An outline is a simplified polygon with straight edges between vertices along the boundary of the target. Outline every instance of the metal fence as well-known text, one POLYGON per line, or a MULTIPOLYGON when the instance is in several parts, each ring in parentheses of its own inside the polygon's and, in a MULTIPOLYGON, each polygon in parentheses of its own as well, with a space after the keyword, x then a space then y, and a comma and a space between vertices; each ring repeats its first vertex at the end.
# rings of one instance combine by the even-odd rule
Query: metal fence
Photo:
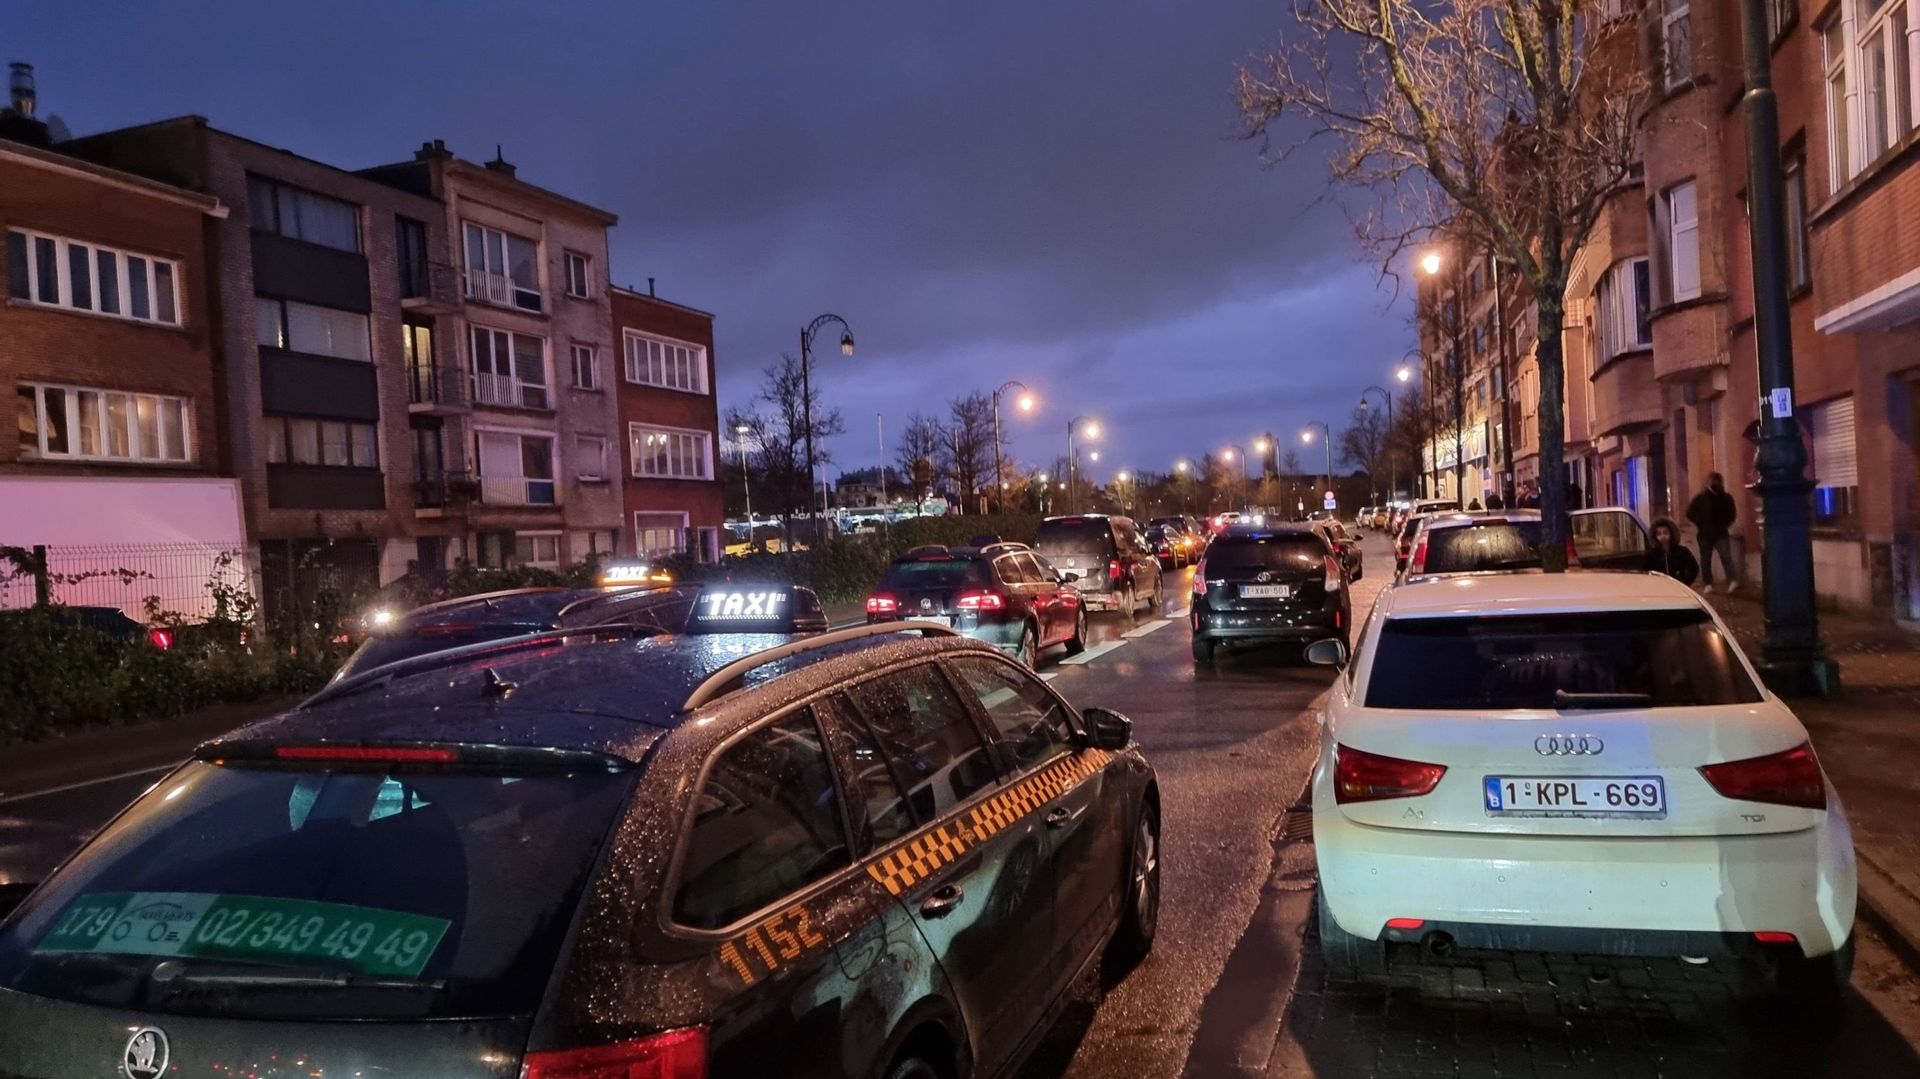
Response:
POLYGON ((247 552, 196 544, 57 546, 12 549, 15 556, 0 562, 0 608, 32 607, 43 588, 51 602, 71 606, 115 607, 137 621, 149 621, 150 612, 171 613, 195 622, 235 611, 219 611, 220 600, 257 596, 258 567, 247 552))

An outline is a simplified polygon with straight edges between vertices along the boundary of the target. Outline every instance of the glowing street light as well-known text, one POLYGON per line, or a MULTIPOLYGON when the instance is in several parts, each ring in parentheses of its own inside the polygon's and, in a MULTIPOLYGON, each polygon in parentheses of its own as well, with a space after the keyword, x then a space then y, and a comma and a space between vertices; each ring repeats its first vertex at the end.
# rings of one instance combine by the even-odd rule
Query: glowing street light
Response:
POLYGON ((1000 412, 1000 400, 1005 391, 1016 387, 1021 392, 1015 402, 1020 411, 1030 413, 1037 407, 1037 399, 1031 390, 1018 380, 1009 380, 994 390, 991 396, 994 427, 993 445, 994 451, 995 478, 1004 480, 1005 476, 1002 458, 1002 442, 1000 412))
POLYGON ((1421 262, 1422 269, 1430 276, 1437 275, 1443 264, 1443 260, 1440 254, 1436 252, 1430 252, 1422 257, 1421 262))

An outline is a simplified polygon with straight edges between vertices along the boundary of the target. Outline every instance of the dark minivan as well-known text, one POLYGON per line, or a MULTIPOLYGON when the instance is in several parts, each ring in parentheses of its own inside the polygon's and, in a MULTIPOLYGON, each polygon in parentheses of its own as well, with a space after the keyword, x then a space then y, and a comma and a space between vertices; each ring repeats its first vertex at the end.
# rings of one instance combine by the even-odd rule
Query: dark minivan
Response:
POLYGON ((1077 575, 1076 585, 1089 609, 1135 612, 1144 604, 1151 613, 1159 613, 1163 596, 1161 567, 1155 552, 1132 519, 1122 516, 1092 514, 1045 518, 1038 529, 1033 549, 1064 573, 1077 575))
POLYGON ((1233 527, 1215 537, 1195 572, 1190 617, 1193 632, 1192 653, 1195 664, 1211 665, 1217 647, 1227 642, 1286 643, 1303 647, 1326 637, 1348 641, 1351 621, 1350 599, 1338 557, 1317 528, 1304 525, 1285 529, 1233 527))

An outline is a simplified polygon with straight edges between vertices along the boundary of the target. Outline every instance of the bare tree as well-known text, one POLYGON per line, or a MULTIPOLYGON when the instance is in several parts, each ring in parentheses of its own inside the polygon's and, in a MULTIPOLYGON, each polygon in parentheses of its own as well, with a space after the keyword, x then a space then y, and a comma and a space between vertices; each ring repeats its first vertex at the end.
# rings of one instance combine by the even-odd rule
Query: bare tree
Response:
POLYGON ((1647 91, 1647 75, 1636 59, 1635 18, 1611 16, 1604 0, 1295 0, 1299 37, 1240 71, 1237 94, 1251 132, 1282 159, 1326 139, 1335 145, 1324 157, 1333 182, 1364 197, 1356 228, 1391 267, 1407 249, 1443 234, 1458 252, 1491 250, 1524 281, 1537 301, 1543 542, 1549 569, 1564 569, 1566 499, 1563 478, 1564 372, 1561 331, 1565 291, 1573 258, 1637 156, 1634 121, 1647 91))
MULTIPOLYGON (((755 449, 751 454, 754 498, 789 521, 795 512, 808 509, 812 504, 805 457, 806 419, 799 360, 791 354, 783 354, 780 360, 766 366, 753 411, 730 410, 727 421, 730 427, 747 426, 746 442, 755 449)), ((817 445, 845 428, 839 409, 820 407, 817 388, 812 413, 816 460, 824 465, 832 458, 817 445)))
POLYGON ((1386 480, 1388 458, 1387 419, 1378 412, 1363 406, 1356 406, 1350 416, 1347 426, 1340 432, 1338 450, 1340 462, 1366 473, 1377 491, 1386 480))
POLYGON ((946 470, 952 481, 964 513, 969 495, 976 495, 985 486, 993 465, 993 408, 991 398, 987 393, 978 392, 951 401, 946 446, 946 470))
POLYGON ((899 437, 896 461, 900 471, 914 487, 914 496, 917 500, 937 484, 944 473, 943 464, 946 458, 945 445, 949 440, 944 426, 937 419, 915 412, 908 419, 899 437))

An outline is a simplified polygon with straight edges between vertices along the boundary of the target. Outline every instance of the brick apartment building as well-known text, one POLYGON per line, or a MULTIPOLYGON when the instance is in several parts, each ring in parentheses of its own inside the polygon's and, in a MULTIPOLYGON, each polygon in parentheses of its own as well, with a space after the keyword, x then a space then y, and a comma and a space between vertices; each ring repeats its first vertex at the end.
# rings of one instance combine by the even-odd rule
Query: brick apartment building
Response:
POLYGON ((609 295, 607 232, 617 216, 518 179, 515 168, 501 157, 481 165, 460 159, 437 140, 423 145, 411 161, 366 170, 360 175, 422 198, 433 198, 454 256, 446 273, 459 301, 433 326, 437 346, 416 350, 413 371, 413 473, 423 521, 420 557, 470 560, 485 567, 518 564, 555 568, 620 547, 622 491, 618 481, 620 422, 613 393, 614 321, 609 295))
POLYGON ((705 560, 718 560, 722 550, 723 500, 718 454, 726 443, 719 435, 711 314, 626 288, 611 289, 613 336, 618 343, 618 411, 627 456, 621 479, 633 538, 621 549, 649 557, 688 551, 705 560))
MULTIPOLYGON (((243 545, 235 490, 219 441, 220 409, 216 381, 217 322, 213 313, 207 240, 229 211, 214 197, 58 153, 38 112, 30 67, 17 64, 10 103, 0 111, 0 226, 5 256, 0 268, 0 373, 16 400, 17 436, 0 447, 0 545, 194 545, 219 550, 243 545)), ((174 608, 192 596, 161 595, 174 608)), ((141 597, 130 592, 122 600, 136 607, 141 597)))
MULTIPOLYGON (((1768 13, 1786 189, 1791 329, 1795 362, 1795 411, 1812 461, 1816 590, 1831 601, 1887 616, 1920 619, 1920 285, 1920 8, 1920 0, 1769 0, 1768 13)), ((1579 258, 1565 298, 1568 470, 1592 503, 1629 506, 1645 517, 1681 513, 1712 471, 1724 474, 1740 505, 1734 543, 1749 574, 1759 572, 1759 499, 1750 495, 1759 403, 1745 190, 1747 171, 1737 6, 1669 1, 1620 6, 1621 18, 1638 18, 1645 50, 1627 62, 1647 63, 1652 90, 1641 121, 1643 170, 1619 190, 1579 258)), ((1515 340, 1516 473, 1537 469, 1538 381, 1527 342, 1515 340)), ((1444 312, 1442 290, 1430 284, 1420 292, 1424 348, 1445 351, 1424 328, 1444 312)))

